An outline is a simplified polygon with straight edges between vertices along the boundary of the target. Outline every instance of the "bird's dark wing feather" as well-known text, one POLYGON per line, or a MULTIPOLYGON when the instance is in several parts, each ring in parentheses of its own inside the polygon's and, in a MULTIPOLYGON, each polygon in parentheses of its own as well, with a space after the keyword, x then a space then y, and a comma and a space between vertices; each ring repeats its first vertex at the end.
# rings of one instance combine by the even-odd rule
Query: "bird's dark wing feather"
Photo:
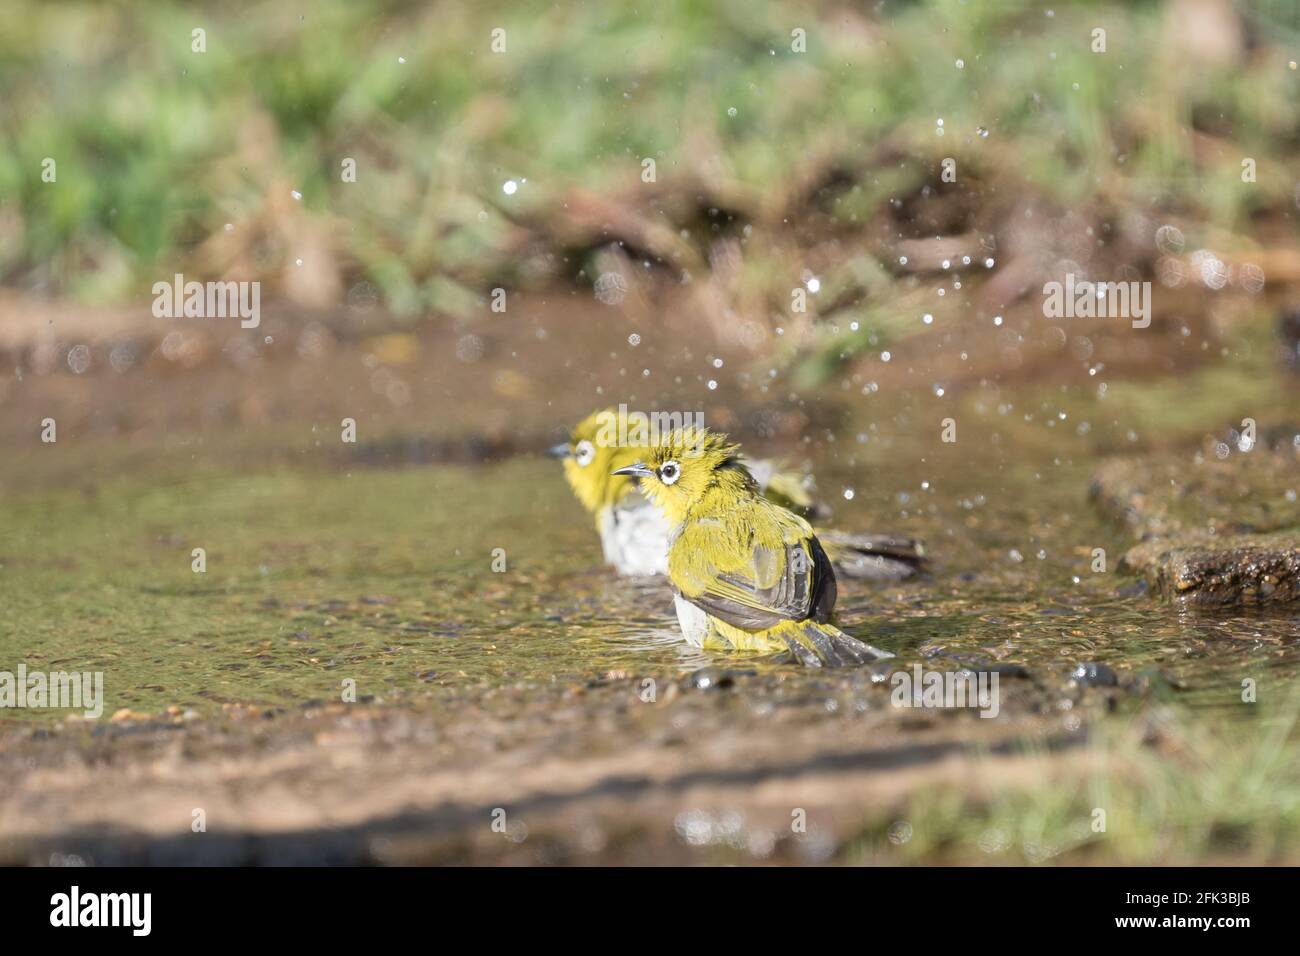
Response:
POLYGON ((835 577, 828 558, 814 535, 804 539, 785 543, 782 553, 760 545, 755 547, 747 568, 720 574, 698 595, 683 595, 689 601, 720 620, 745 630, 764 630, 786 621, 814 620, 820 622, 828 620, 836 599, 835 577))

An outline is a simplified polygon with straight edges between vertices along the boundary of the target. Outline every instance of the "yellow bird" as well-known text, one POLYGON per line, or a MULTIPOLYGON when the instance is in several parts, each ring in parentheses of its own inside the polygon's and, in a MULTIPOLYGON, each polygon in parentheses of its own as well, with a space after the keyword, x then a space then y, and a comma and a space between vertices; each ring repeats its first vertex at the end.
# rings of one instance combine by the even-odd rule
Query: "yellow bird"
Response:
MULTIPOLYGON (((612 473, 641 459, 650 444, 649 440, 617 442, 618 413, 612 408, 592 413, 575 427, 569 440, 549 449, 549 455, 562 459, 566 480, 584 508, 594 517, 606 562, 624 576, 666 574, 670 527, 659 510, 641 492, 636 478, 612 473)), ((924 549, 919 541, 885 535, 821 530, 821 539, 837 571, 847 577, 895 581, 913 574, 924 564, 924 549)), ((813 502, 797 476, 782 471, 769 461, 753 460, 743 462, 755 480, 763 497, 805 515, 812 510, 813 502)))
POLYGON ((724 436, 701 428, 674 430, 659 443, 644 450, 642 460, 612 470, 615 476, 640 479, 642 492, 657 506, 671 528, 667 565, 682 633, 691 645, 769 652, 787 650, 799 661, 810 666, 837 666, 859 664, 892 656, 840 631, 829 622, 837 594, 834 570, 808 521, 765 498, 739 456, 739 447, 724 436))

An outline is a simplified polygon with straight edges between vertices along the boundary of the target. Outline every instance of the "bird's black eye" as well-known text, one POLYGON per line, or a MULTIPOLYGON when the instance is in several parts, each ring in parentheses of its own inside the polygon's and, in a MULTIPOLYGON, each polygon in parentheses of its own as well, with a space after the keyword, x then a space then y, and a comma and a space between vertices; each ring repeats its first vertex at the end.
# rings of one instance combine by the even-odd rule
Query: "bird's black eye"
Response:
POLYGON ((582 467, 586 467, 592 460, 594 456, 594 447, 590 441, 582 440, 576 445, 574 453, 574 458, 577 464, 582 467))
POLYGON ((658 475, 660 479, 664 484, 669 485, 673 484, 680 477, 680 467, 676 461, 668 461, 663 464, 658 471, 658 475))

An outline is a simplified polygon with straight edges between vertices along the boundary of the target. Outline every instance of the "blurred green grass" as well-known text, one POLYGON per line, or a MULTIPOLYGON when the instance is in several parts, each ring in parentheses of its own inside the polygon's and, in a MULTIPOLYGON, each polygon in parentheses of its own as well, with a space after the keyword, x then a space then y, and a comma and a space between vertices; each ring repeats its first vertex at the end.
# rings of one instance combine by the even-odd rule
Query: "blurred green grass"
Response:
POLYGON ((1300 75, 1292 69, 1297 11, 1279 0, 1237 7, 1244 39, 1224 62, 1192 62, 1174 3, 886 2, 859 9, 831 3, 672 0, 651 6, 541 3, 256 3, 243 6, 10 1, 0 38, 0 284, 98 303, 136 301, 173 269, 274 280, 290 269, 305 235, 313 236, 341 290, 369 281, 396 314, 469 310, 492 286, 589 279, 593 248, 554 228, 576 188, 593 191, 675 231, 707 262, 720 220, 700 211, 722 209, 744 228, 751 312, 789 310, 790 268, 819 237, 833 236, 854 252, 854 271, 876 274, 874 301, 885 300, 891 274, 881 265, 880 232, 915 235, 890 205, 937 181, 941 158, 956 157, 966 198, 985 211, 1026 189, 1052 198, 1063 209, 1168 209, 1214 233, 1250 234, 1270 212, 1294 211, 1296 176, 1288 170, 1300 141, 1300 75), (658 162, 658 182, 649 188, 639 180, 643 157, 658 162), (1240 182, 1241 156, 1258 160, 1258 183, 1240 182), (1094 26, 1107 29, 1107 53, 1089 49, 1094 26), (206 29, 207 53, 191 52, 191 29, 206 29), (343 158, 357 160, 357 183, 341 181, 343 158), (40 179, 46 157, 57 161, 57 184, 40 179), (491 52, 491 30, 505 29, 506 52, 491 52), (794 29, 806 30, 807 53, 791 51, 794 29))
POLYGON ((1235 863, 1279 865, 1295 859, 1300 831, 1299 761, 1293 744, 1298 710, 1295 698, 1287 698, 1250 721, 1251 735, 1243 739, 1241 725, 1234 720, 1232 729, 1192 718, 1176 706, 1156 705, 1126 725, 1099 724, 1075 759, 1054 764, 1045 748, 1029 746, 1020 756, 1027 764, 1018 777, 993 761, 972 773, 968 786, 934 788, 890 814, 876 814, 847 852, 846 861, 855 865, 907 862, 929 864, 1197 865, 1235 863))

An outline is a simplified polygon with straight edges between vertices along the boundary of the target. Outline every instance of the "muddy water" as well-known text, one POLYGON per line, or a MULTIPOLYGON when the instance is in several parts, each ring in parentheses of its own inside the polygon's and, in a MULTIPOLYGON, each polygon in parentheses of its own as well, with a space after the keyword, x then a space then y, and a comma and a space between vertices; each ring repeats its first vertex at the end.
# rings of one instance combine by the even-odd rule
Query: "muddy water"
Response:
MULTIPOLYGON (((828 679, 775 659, 701 653, 680 643, 664 583, 619 581, 604 573, 594 532, 551 462, 534 453, 548 437, 540 424, 520 437, 503 460, 480 464, 425 462, 376 467, 366 448, 322 449, 318 440, 269 434, 137 435, 129 442, 102 437, 59 449, 58 480, 42 481, 46 449, 28 445, 6 464, 0 540, 0 661, 5 669, 104 672, 106 713, 215 715, 228 705, 286 708, 339 700, 346 682, 354 682, 358 699, 439 711, 484 688, 579 683, 608 675, 673 672, 715 666, 782 672, 791 685, 828 679), (206 571, 192 570, 194 548, 205 549, 206 571), (491 570, 497 548, 505 550, 506 571, 491 570)), ((1151 385, 1118 383, 1108 391, 1077 370, 1061 387, 972 385, 944 396, 932 389, 872 388, 857 375, 807 415, 799 435, 749 435, 743 413, 737 430, 759 450, 814 473, 833 526, 911 534, 925 539, 934 561, 930 575, 899 584, 841 583, 840 626, 898 654, 901 663, 1022 665, 1041 685, 1061 687, 1080 662, 1101 662, 1128 682, 1176 695, 1195 708, 1233 710, 1245 676, 1265 684, 1294 679, 1300 658, 1300 611, 1291 610, 1191 612, 1149 597, 1117 568, 1128 534, 1099 515, 1086 497, 1089 477, 1102 455, 1161 447, 1189 455, 1199 435, 1231 424, 1263 395, 1285 394, 1280 375, 1257 356, 1231 370, 1239 394, 1215 396, 1221 410, 1189 426, 1177 421, 1223 374, 1222 364, 1151 385), (942 420, 957 422, 957 442, 941 441, 942 420), (1106 551, 1106 571, 1094 571, 1097 549, 1106 551)), ((66 711, 7 710, 5 720, 57 721, 66 711)), ((567 408, 551 415, 556 426, 577 416, 567 408)), ((738 408, 759 396, 737 395, 738 408)))

